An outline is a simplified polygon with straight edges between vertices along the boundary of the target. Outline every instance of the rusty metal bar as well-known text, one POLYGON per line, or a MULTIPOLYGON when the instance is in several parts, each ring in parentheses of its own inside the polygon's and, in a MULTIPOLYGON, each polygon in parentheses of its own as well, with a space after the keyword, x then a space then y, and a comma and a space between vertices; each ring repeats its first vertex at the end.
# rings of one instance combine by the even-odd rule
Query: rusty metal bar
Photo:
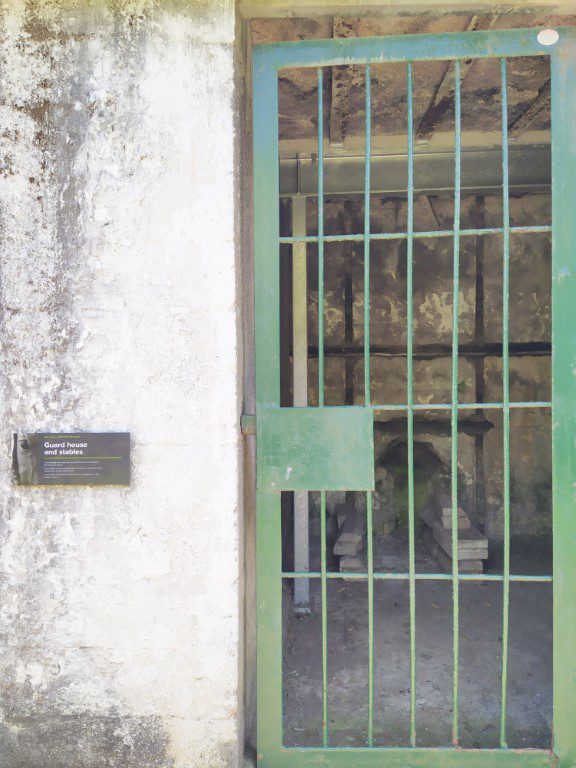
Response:
MULTIPOLYGON (((490 357, 500 357, 503 353, 502 344, 489 342, 479 344, 473 343, 459 345, 459 355, 463 358, 490 357)), ((518 342, 509 344, 509 355, 514 357, 523 356, 549 356, 553 350, 550 342, 518 342)), ((452 356, 452 345, 436 344, 420 345, 412 351, 414 359, 432 359, 452 356)), ((331 345, 324 348, 324 356, 358 356, 364 354, 364 348, 359 346, 345 345, 341 346, 331 345)), ((406 347, 375 344, 370 347, 370 354, 391 357, 406 357, 406 347)), ((317 348, 311 345, 309 349, 309 354, 312 358, 318 354, 317 348)))
MULTIPOLYGON (((540 193, 549 191, 551 181, 550 164, 551 152, 549 146, 537 145, 518 145, 510 147, 510 185, 512 194, 540 193)), ((461 185, 462 193, 467 195, 484 194, 498 194, 501 190, 501 157, 499 149, 463 149, 463 163, 461 185)), ((415 190, 417 194, 433 195, 452 192, 454 185, 454 170, 451 153, 446 151, 420 151, 414 154, 415 178, 420 180, 415 190)), ((407 186, 407 153, 387 154, 379 153, 372 156, 371 192, 376 195, 405 197, 407 186)), ((325 158, 325 195, 362 195, 364 179, 363 158, 359 156, 338 156, 325 158)), ((317 192, 317 171, 315 158, 300 155, 296 158, 283 157, 280 161, 280 196, 291 196, 299 194, 314 196, 317 192)))

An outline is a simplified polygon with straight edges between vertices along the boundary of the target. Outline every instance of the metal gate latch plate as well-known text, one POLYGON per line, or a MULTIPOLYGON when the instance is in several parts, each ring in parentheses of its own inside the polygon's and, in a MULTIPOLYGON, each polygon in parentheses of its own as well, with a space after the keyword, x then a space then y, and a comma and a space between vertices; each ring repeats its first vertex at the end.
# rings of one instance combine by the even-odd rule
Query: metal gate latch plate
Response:
POLYGON ((372 409, 360 406, 342 407, 258 408, 256 417, 257 453, 257 490, 275 491, 294 490, 374 490, 374 449, 372 409))

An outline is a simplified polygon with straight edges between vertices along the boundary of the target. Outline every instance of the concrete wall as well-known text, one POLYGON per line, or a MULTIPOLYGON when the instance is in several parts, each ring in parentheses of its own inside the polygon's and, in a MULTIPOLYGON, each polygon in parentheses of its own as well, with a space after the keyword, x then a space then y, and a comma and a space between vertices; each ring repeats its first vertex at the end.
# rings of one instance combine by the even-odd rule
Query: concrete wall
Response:
POLYGON ((0 179, 1 435, 0 604, 0 764, 5 768, 154 768, 234 765, 238 758, 241 708, 239 589, 240 498, 237 274, 235 241, 234 116, 234 3, 230 0, 167 1, 155 0, 4 0, 0 7, 1 162, 0 179), (12 430, 130 430, 133 437, 133 481, 131 489, 16 489, 11 483, 9 449, 12 430))

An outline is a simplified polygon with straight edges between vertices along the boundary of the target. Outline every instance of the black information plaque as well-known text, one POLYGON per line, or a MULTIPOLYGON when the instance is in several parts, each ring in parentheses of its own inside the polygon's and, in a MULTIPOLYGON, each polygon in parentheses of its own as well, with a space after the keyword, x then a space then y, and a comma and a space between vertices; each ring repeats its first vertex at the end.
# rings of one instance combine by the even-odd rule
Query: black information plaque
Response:
POLYGON ((13 438, 12 468, 15 481, 19 486, 46 486, 59 485, 82 486, 126 486, 130 484, 130 433, 16 433, 13 438))

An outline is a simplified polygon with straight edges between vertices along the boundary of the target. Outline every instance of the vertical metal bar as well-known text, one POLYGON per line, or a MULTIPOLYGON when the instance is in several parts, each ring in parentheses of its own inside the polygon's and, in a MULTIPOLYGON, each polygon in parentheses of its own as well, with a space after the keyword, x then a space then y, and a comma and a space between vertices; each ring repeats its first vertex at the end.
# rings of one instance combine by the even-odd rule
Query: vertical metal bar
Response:
MULTIPOLYGON (((479 346, 485 343, 484 316, 484 262, 485 238, 478 235, 475 239, 475 308, 474 343, 479 346)), ((474 523, 477 527, 483 528, 485 524, 485 491, 484 468, 484 434, 479 432, 474 438, 475 510, 474 523)), ((479 355, 474 361, 475 379, 475 403, 483 403, 485 396, 485 358, 479 355)), ((476 195, 474 209, 474 228, 481 229, 485 228, 485 197, 476 195)), ((484 410, 477 410, 478 418, 484 417, 484 410)))
POLYGON ((327 588, 326 565, 326 495, 325 491, 321 491, 321 632, 322 654, 322 738, 324 747, 328 746, 328 717, 327 694, 327 588))
POLYGON ((451 405, 451 492, 452 514, 452 580, 453 602, 453 703, 452 744, 457 747, 459 738, 458 720, 459 664, 459 593, 458 570, 458 493, 457 489, 458 477, 458 374, 459 314, 459 266, 460 220, 461 170, 461 98, 460 63, 457 59, 454 63, 455 125, 455 160, 454 205, 453 268, 452 358, 451 405))
POLYGON ((367 570, 368 580, 367 584, 368 590, 368 746, 373 747, 374 699, 374 587, 373 564, 373 500, 371 491, 366 491, 367 518, 367 570))
POLYGON ((364 374, 365 404, 369 405, 371 401, 370 362, 370 199, 371 171, 370 163, 371 159, 371 68, 369 63, 366 67, 365 84, 366 89, 365 102, 365 169, 364 192, 364 374))
MULTIPOLYGON (((357 261, 357 252, 356 243, 351 242, 349 247, 345 248, 344 261, 344 337, 345 345, 354 346, 354 297, 355 293, 354 276, 354 266, 357 261)), ((356 365, 357 359, 352 355, 348 355, 344 361, 344 372, 345 394, 344 403, 347 405, 354 405, 355 401, 354 384, 356 365)))
MULTIPOLYGON (((292 244, 292 292, 293 316, 292 320, 293 336, 293 391, 294 407, 305 407, 308 403, 308 339, 307 306, 307 245, 304 241, 292 244)), ((294 196, 291 201, 292 209, 292 236, 306 236, 306 214, 307 198, 303 196, 294 196)))
POLYGON ((574 591, 576 580, 576 528, 574 516, 574 490, 576 482, 576 465, 574 459, 574 438, 576 434, 576 389, 574 385, 574 361, 576 357, 576 338, 573 321, 576 290, 576 159, 573 151, 576 146, 576 121, 573 114, 576 101, 576 31, 560 29, 560 43, 551 51, 552 141, 552 374, 553 507, 553 547, 554 551, 553 612, 553 640, 554 754, 560 765, 576 763, 576 729, 574 725, 576 701, 576 602, 574 591))
MULTIPOLYGON (((292 314, 293 406, 298 407, 306 407, 308 403, 308 339, 307 316, 307 243, 292 244, 292 314)), ((307 491, 294 491, 294 568, 296 572, 305 572, 309 570, 309 499, 307 491)), ((306 236, 306 210, 307 200, 305 196, 294 196, 291 201, 292 215, 292 236, 306 236)), ((305 613, 309 612, 309 579, 297 579, 294 583, 294 603, 297 612, 305 613)))
MULTIPOLYGON (((292 341, 293 337, 292 328, 293 321, 292 261, 292 246, 287 248, 280 245, 279 253, 280 265, 280 329, 280 404, 286 406, 291 403, 292 393, 292 341)), ((290 230, 292 214, 292 208, 288 199, 280 198, 280 232, 290 230)), ((286 497, 283 503, 287 509, 290 501, 290 515, 293 500, 286 497)))
POLYGON ((503 232, 502 323, 502 374, 503 396, 503 521, 504 525, 503 600, 502 650, 500 744, 500 746, 506 748, 506 718, 508 659, 510 555, 510 419, 509 396, 509 260, 510 256, 509 183, 508 132, 507 80, 506 58, 501 58, 501 65, 502 179, 503 203, 503 232))
MULTIPOLYGON (((317 71, 318 87, 318 262, 318 366, 319 388, 318 400, 319 406, 324 406, 324 228, 324 188, 323 147, 323 69, 319 67, 317 71)), ((323 746, 328 746, 327 676, 327 591, 326 568, 326 498, 325 491, 321 491, 321 605, 322 679, 322 732, 323 746)))
MULTIPOLYGON (((371 401, 370 354, 370 228, 371 154, 371 67, 368 63, 365 72, 365 172, 364 197, 364 382, 365 404, 369 405, 371 401)), ((373 746, 374 694, 374 594, 373 571, 373 503, 371 491, 367 491, 366 498, 367 521, 368 627, 368 747, 373 746)))
MULTIPOLYGON (((280 295, 279 244, 278 105, 278 77, 275 68, 263 64, 260 53, 254 51, 254 87, 253 106, 254 122, 254 223, 255 315, 255 381, 256 407, 264 405, 280 405, 280 295)), ((282 745, 282 657, 281 506, 280 494, 258 491, 256 500, 257 552, 256 574, 257 640, 257 745, 262 764, 274 764, 282 745)))
POLYGON ((416 724, 415 717, 416 705, 416 620, 415 539, 414 472, 414 452, 413 448, 414 436, 413 387, 413 241, 414 207, 414 166, 413 143, 413 76, 412 65, 410 61, 407 65, 407 127, 408 149, 407 218, 407 286, 406 291, 407 313, 407 360, 406 367, 407 391, 408 496, 409 550, 409 592, 410 614, 410 742, 413 747, 416 743, 416 724))
POLYGON ((323 145, 323 69, 319 67, 317 71, 318 87, 318 202, 318 334, 318 369, 319 389, 318 400, 319 406, 324 406, 324 177, 323 158, 324 154, 323 145))

